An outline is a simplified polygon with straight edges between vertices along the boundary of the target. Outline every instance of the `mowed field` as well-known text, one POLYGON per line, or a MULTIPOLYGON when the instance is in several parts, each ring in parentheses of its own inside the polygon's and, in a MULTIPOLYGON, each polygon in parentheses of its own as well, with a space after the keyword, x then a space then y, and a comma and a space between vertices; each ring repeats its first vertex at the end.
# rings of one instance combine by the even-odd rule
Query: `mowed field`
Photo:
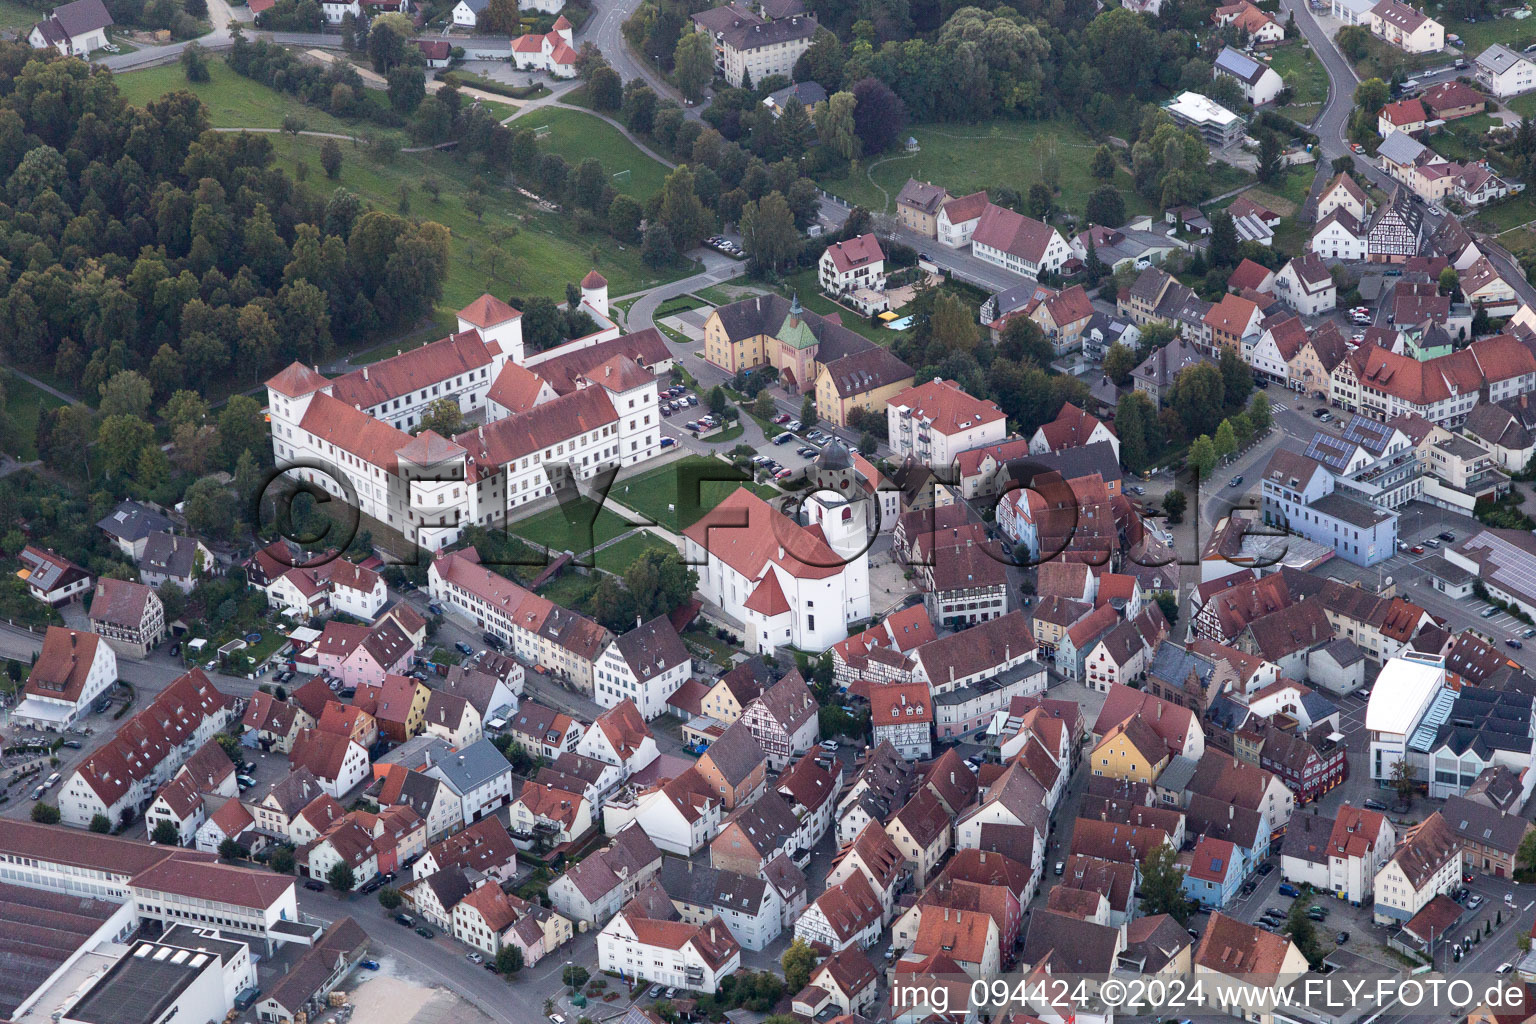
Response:
MULTIPOLYGON (((638 291, 693 272, 691 263, 660 273, 642 264, 637 246, 620 249, 606 233, 581 234, 565 216, 540 210, 517 193, 508 181, 482 189, 489 205, 480 219, 465 208, 464 199, 475 187, 479 165, 442 152, 392 153, 383 159, 358 143, 342 141, 343 164, 337 181, 327 180, 320 168, 320 137, 271 135, 276 162, 294 175, 302 163, 306 169, 305 186, 325 196, 338 187, 349 189, 377 209, 399 212, 404 201, 406 215, 444 224, 452 234, 452 253, 442 304, 446 310, 460 309, 482 293, 562 296, 565 283, 579 281, 596 263, 615 296, 638 291), (439 185, 437 200, 421 187, 429 178, 439 185)), ((275 90, 236 75, 221 61, 210 61, 212 81, 193 87, 177 65, 116 76, 119 87, 130 102, 141 104, 170 91, 189 87, 205 101, 213 127, 276 128, 289 113, 301 118, 309 130, 387 139, 405 146, 405 136, 370 123, 336 118, 275 90)), ((662 169, 600 120, 590 118, 655 170, 647 171, 638 159, 631 169, 636 188, 659 187, 662 169)), ((585 126, 575 120, 564 134, 571 140, 581 139, 585 126)), ((538 124, 546 123, 542 114, 529 116, 538 124)), ((572 118, 587 117, 572 110, 572 118)))
MULTIPOLYGON (((844 179, 826 179, 819 183, 829 192, 876 212, 894 213, 896 195, 909 178, 933 182, 957 196, 1006 185, 1025 195, 1031 185, 1043 180, 1043 170, 1053 153, 1059 168, 1060 193, 1056 197, 1058 206, 1081 215, 1088 197, 1101 183, 1089 174, 1089 164, 1100 143, 1067 121, 1030 122, 997 121, 974 124, 939 124, 912 126, 905 132, 918 140, 920 152, 886 154, 864 165, 844 179)), ((1131 174, 1122 165, 1113 183, 1123 194, 1129 216, 1152 212, 1150 205, 1134 192, 1131 174)))
POLYGON ((594 115, 556 108, 541 108, 525 115, 512 123, 514 127, 547 128, 548 132, 539 142, 541 150, 561 155, 573 169, 585 159, 595 158, 602 163, 615 190, 643 201, 661 190, 668 168, 643 152, 616 128, 594 115), (614 177, 626 171, 628 180, 618 180, 614 177))
POLYGON ((687 528, 740 487, 746 486, 761 497, 770 498, 780 493, 773 488, 736 478, 745 476, 725 462, 706 456, 691 456, 628 480, 616 482, 609 495, 609 499, 647 516, 666 529, 677 532, 687 528))

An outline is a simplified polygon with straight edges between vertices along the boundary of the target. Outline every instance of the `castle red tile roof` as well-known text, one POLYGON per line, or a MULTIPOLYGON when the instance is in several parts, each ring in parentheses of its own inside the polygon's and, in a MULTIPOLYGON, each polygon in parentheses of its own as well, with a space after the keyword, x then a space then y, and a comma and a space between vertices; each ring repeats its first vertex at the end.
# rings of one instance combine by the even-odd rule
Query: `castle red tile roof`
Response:
POLYGON ((458 312, 457 316, 479 329, 487 329, 520 317, 522 312, 486 292, 458 312))
POLYGON ((710 558, 718 558, 749 580, 760 580, 771 562, 796 578, 823 579, 841 573, 845 562, 823 539, 772 508, 764 499, 742 486, 684 531, 684 535, 704 548, 710 558))
POLYGON ((366 409, 417 390, 430 382, 439 382, 489 366, 493 360, 493 348, 485 342, 477 329, 456 334, 368 365, 332 381, 332 395, 341 402, 366 409))

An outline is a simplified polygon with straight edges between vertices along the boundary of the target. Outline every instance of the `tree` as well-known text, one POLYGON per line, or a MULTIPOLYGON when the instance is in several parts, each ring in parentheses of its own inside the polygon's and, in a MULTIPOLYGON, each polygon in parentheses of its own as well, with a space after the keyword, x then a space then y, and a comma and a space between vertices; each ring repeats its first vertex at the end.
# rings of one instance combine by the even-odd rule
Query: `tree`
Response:
POLYGON ((476 17, 476 31, 485 34, 513 37, 521 34, 520 18, 516 0, 489 0, 485 8, 476 17))
POLYGON ((1248 415, 1251 426, 1256 436, 1262 434, 1270 428, 1272 421, 1272 415, 1270 401, 1265 393, 1258 391, 1253 397, 1248 409, 1248 415))
POLYGON ((825 101, 815 105, 813 119, 820 139, 836 156, 846 161, 856 160, 860 156, 862 143, 855 124, 855 111, 856 101, 852 92, 836 92, 825 101))
POLYGON ((402 905, 403 898, 399 890, 393 887, 387 886, 379 890, 377 898, 382 908, 388 911, 394 911, 402 905))
MULTIPOLYGON (((88 827, 91 832, 101 834, 109 834, 112 830, 112 824, 111 819, 106 815, 101 813, 97 813, 92 817, 88 827)), ((161 824, 169 824, 169 822, 164 822, 161 824)))
POLYGON ((1165 494, 1162 502, 1163 508, 1171 524, 1177 524, 1182 522, 1183 515, 1187 507, 1187 498, 1183 490, 1170 490, 1165 494))
POLYGON ((124 415, 142 418, 146 416, 153 394, 153 388, 149 381, 136 371, 124 370, 116 373, 99 387, 100 400, 99 411, 103 417, 124 415))
POLYGON ((410 64, 401 64, 390 69, 387 75, 387 95, 392 109, 401 114, 410 114, 415 112, 425 98, 425 74, 422 66, 410 64))
POLYGON ((800 251, 800 237, 795 225, 794 217, 784 196, 776 190, 757 201, 748 202, 741 212, 740 225, 743 247, 758 267, 774 274, 783 266, 792 262, 800 251))
POLYGON ((1219 361, 1219 368, 1223 386, 1222 398, 1227 407, 1242 407, 1254 389, 1252 369, 1233 348, 1224 348, 1219 361))
POLYGON ((343 892, 351 891, 356 883, 355 873, 351 866, 343 862, 338 861, 327 873, 326 878, 328 884, 335 890, 343 892))
POLYGON ((588 94, 594 110, 602 112, 611 112, 619 110, 623 103, 623 84, 619 74, 610 67, 604 66, 594 71, 588 82, 588 94))
POLYGON ((327 178, 334 180, 338 179, 342 166, 342 155, 339 143, 333 138, 326 138, 322 143, 320 153, 320 161, 327 178))
POLYGON ((103 457, 103 467, 108 476, 115 478, 131 472, 136 468, 143 448, 153 441, 154 432, 149 423, 136 416, 123 414, 106 417, 98 428, 97 445, 103 457))
POLYGON ((1389 772, 1389 780, 1392 787, 1396 792, 1401 806, 1405 808, 1411 803, 1412 797, 1417 785, 1415 767, 1405 759, 1400 758, 1391 765, 1389 772))
POLYGON ((659 268, 671 265, 676 260, 677 252, 670 233, 665 226, 653 222, 646 227, 642 244, 642 260, 650 267, 659 268))
POLYGON ((1212 439, 1207 435, 1202 434, 1193 441, 1187 459, 1189 466, 1197 471, 1197 480, 1203 481, 1210 478, 1217 462, 1218 456, 1212 439))
POLYGON ((1138 364, 1137 354, 1133 349, 1117 341, 1106 352, 1103 358, 1101 368, 1103 373, 1118 387, 1125 387, 1130 380, 1132 372, 1138 364))
POLYGON ((1178 851, 1166 844, 1158 846, 1149 853, 1142 865, 1141 908, 1143 915, 1168 914, 1184 926, 1191 914, 1190 906, 1182 887, 1186 872, 1177 863, 1178 851))
POLYGON ((860 454, 869 457, 874 455, 878 449, 878 439, 870 432, 866 430, 861 435, 857 445, 858 450, 860 454))
POLYGON ((1226 268, 1235 266, 1238 260, 1237 252, 1238 240, 1235 223, 1229 213, 1223 210, 1215 213, 1210 217, 1212 229, 1208 253, 1209 266, 1226 268))
POLYGON ((708 392, 707 403, 710 411, 718 417, 723 417, 729 405, 729 400, 722 386, 716 385, 708 392))
POLYGON ((815 967, 817 959, 814 951, 804 939, 796 937, 781 956, 781 965, 786 987, 798 992, 808 984, 811 971, 815 967))
POLYGON ((681 36, 676 45, 673 56, 674 66, 674 77, 685 98, 697 102, 703 99, 705 91, 714 76, 714 57, 712 40, 705 33, 689 32, 681 36))
POLYGON ((1218 458, 1224 459, 1236 452, 1237 446, 1235 431, 1230 420, 1223 419, 1213 440, 1218 458))
POLYGON ((524 957, 521 949, 510 943, 504 943, 498 951, 495 961, 498 972, 504 976, 508 976, 518 973, 524 966, 524 957))
POLYGON ((275 846, 268 856, 267 864, 270 870, 279 874, 292 874, 295 864, 295 857, 293 851, 284 846, 275 846))
POLYGON ((799 418, 804 430, 808 430, 817 424, 818 419, 815 401, 811 394, 807 394, 803 399, 799 418))
POLYGON ((1090 223, 1111 227, 1119 227, 1125 222, 1126 214, 1124 199, 1120 192, 1112 186, 1106 185, 1090 194, 1085 207, 1085 216, 1090 223))
POLYGON ((1183 426, 1186 436, 1213 433, 1221 420, 1226 388, 1223 374, 1218 368, 1205 363, 1188 366, 1178 374, 1169 393, 1168 404, 1177 421, 1183 426))
POLYGON ((429 429, 448 439, 463 432, 467 427, 457 400, 452 398, 441 398, 431 402, 414 431, 417 435, 429 429))
POLYGON ((607 174, 602 164, 595 158, 589 157, 582 160, 575 172, 572 188, 574 199, 579 206, 596 213, 606 210, 605 199, 608 187, 607 174))
POLYGON ((932 343, 946 354, 971 353, 978 347, 981 332, 970 307, 957 295, 946 291, 941 293, 935 298, 929 324, 932 343))
POLYGON ((192 83, 205 83, 211 80, 207 62, 206 52, 197 42, 189 42, 181 54, 180 62, 187 80, 192 83))
POLYGON ((58 824, 62 818, 59 809, 56 805, 40 802, 36 802, 31 809, 31 819, 35 822, 45 824, 58 824))
POLYGON ((399 14, 387 14, 374 18, 369 31, 367 49, 374 71, 385 75, 394 67, 405 62, 414 48, 409 42, 414 28, 406 16, 399 14))
POLYGON ((1354 92, 1354 100, 1357 110, 1368 116, 1373 124, 1378 111, 1388 102, 1390 95, 1389 86, 1379 78, 1373 77, 1361 81, 1354 92))
POLYGON ((752 407, 752 413, 755 417, 766 420, 771 420, 777 413, 777 404, 769 390, 765 389, 758 392, 752 407))
POLYGON ((1447 266, 1440 272, 1438 281, 1440 294, 1453 295, 1459 287, 1459 275, 1455 267, 1447 266))
POLYGON ((582 965, 568 964, 562 970, 561 977, 562 983, 570 987, 573 993, 584 985, 590 977, 589 973, 582 965))
POLYGON ((665 180, 660 198, 658 217, 668 230, 677 251, 686 251, 697 245, 710 231, 714 222, 713 216, 703 205, 695 189, 695 175, 685 163, 670 172, 665 180))
POLYGON ((232 861, 244 858, 248 852, 246 848, 233 838, 231 837, 223 840, 218 847, 218 856, 225 861, 232 861))
MULTIPOLYGON (((179 845, 180 839, 179 831, 173 822, 166 820, 161 820, 155 827, 150 837, 152 842, 162 845, 179 845)), ((109 832, 111 827, 110 822, 104 815, 97 815, 105 822, 105 827, 99 829, 95 828, 96 823, 94 817, 92 823, 93 831, 109 832)))
POLYGON ((1284 170, 1283 155, 1283 141, 1275 131, 1263 131, 1259 135, 1258 176, 1261 182, 1269 183, 1278 179, 1284 170))
POLYGON ((625 572, 623 577, 626 589, 634 601, 635 613, 646 621, 669 613, 685 603, 698 585, 698 574, 685 563, 677 552, 649 549, 636 558, 625 572))
POLYGON ((1041 221, 1049 220, 1054 204, 1054 198, 1049 187, 1043 183, 1037 182, 1030 186, 1028 192, 1027 207, 1029 216, 1041 221))
POLYGON ((1090 165, 1090 173, 1092 177, 1101 182, 1108 183, 1113 180, 1116 170, 1116 163, 1113 153, 1107 145, 1100 145, 1095 152, 1090 165))
POLYGON ((870 156, 884 152, 894 144, 906 121, 905 108, 900 98, 880 78, 866 77, 855 83, 851 91, 855 101, 853 115, 855 132, 859 138, 863 155, 870 156))

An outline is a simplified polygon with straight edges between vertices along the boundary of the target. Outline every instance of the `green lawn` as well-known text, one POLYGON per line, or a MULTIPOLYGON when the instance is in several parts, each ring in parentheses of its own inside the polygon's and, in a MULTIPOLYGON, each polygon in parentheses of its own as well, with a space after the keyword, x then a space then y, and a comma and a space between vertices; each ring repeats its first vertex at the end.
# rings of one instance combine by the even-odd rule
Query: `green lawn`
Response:
POLYGON ((1521 19, 1482 17, 1474 24, 1448 17, 1443 11, 1437 10, 1433 16, 1443 24, 1446 36, 1459 35, 1463 41, 1462 49, 1470 59, 1495 43, 1502 43, 1517 51, 1536 42, 1536 17, 1521 19))
POLYGON ((23 461, 29 461, 36 458, 35 438, 38 421, 43 410, 63 406, 62 401, 15 375, 6 373, 4 377, 5 399, 4 414, 8 420, 16 456, 23 461))
POLYGON ((597 567, 610 572, 621 575, 645 552, 653 549, 671 553, 677 550, 673 545, 648 531, 641 531, 597 552, 594 559, 597 567))
POLYGON ((563 156, 573 169, 588 157, 599 159, 608 173, 616 190, 643 200, 660 191, 668 169, 643 152, 617 129, 599 118, 579 111, 547 108, 533 112, 517 122, 518 127, 547 127, 551 130, 541 141, 541 149, 563 156), (614 180, 613 176, 626 171, 630 171, 628 180, 614 180))
POLYGON ((42 19, 43 13, 39 9, 27 6, 12 0, 0 0, 0 28, 8 29, 23 30, 23 32, 42 19))
POLYGON ((1536 92, 1528 92, 1521 95, 1509 98, 1500 102, 1506 107, 1518 113, 1524 118, 1536 116, 1536 92))
MULTIPOLYGON (((444 153, 399 154, 382 161, 357 145, 342 143, 343 163, 338 182, 329 182, 320 172, 319 137, 272 138, 277 163, 292 174, 300 161, 309 167, 308 187, 325 196, 339 184, 381 209, 398 210, 402 186, 409 190, 410 215, 443 223, 452 233, 452 252, 442 306, 455 311, 483 293, 561 295, 566 282, 578 281, 592 268, 594 248, 614 294, 635 292, 693 272, 691 263, 662 275, 643 265, 635 247, 620 252, 608 235, 582 235, 566 216, 541 212, 509 187, 493 185, 485 193, 491 205, 480 221, 462 205, 477 173, 475 166, 444 153), (418 186, 429 177, 440 182, 441 198, 436 203, 418 186)), ((396 139, 403 145, 404 136, 369 123, 342 120, 230 71, 222 60, 211 60, 211 82, 191 87, 177 64, 119 75, 114 79, 128 101, 139 105, 170 90, 192 88, 210 109, 210 119, 216 127, 279 127, 285 114, 298 114, 311 130, 396 139)), ((659 188, 664 169, 642 154, 607 124, 588 118, 597 128, 570 121, 564 138, 605 133, 611 144, 622 143, 629 153, 599 154, 611 171, 623 168, 627 158, 636 161, 629 189, 659 188)), ((559 114, 585 119, 586 115, 555 110, 537 122, 559 124, 559 114)), ((378 357, 393 353, 399 342, 389 342, 378 357)), ((383 94, 369 90, 370 103, 383 94)))
POLYGON ((528 518, 511 523, 508 527, 509 532, 546 546, 553 554, 564 551, 571 551, 579 555, 588 551, 593 547, 619 536, 633 528, 632 524, 608 510, 599 508, 583 498, 568 505, 562 504, 528 518))
MULTIPOLYGON (((308 130, 340 133, 357 136, 387 134, 375 125, 342 119, 303 103, 297 98, 235 74, 222 59, 209 59, 210 82, 190 83, 177 63, 117 75, 114 79, 121 94, 128 103, 139 107, 171 91, 188 90, 197 95, 208 109, 210 122, 214 127, 237 128, 279 128, 285 116, 292 114, 302 118, 308 130)), ((312 163, 312 170, 320 168, 317 161, 312 163)))
POLYGON ((537 593, 562 607, 574 608, 584 600, 596 581, 593 577, 587 576, 570 569, 565 569, 554 579, 547 582, 537 593))
MULTIPOLYGON (((1041 168, 1054 144, 1061 190, 1056 202, 1064 209, 1081 214, 1089 194, 1101 184, 1087 172, 1092 157, 1100 142, 1064 120, 1033 123, 1008 120, 967 125, 950 123, 912 127, 906 132, 917 139, 921 150, 915 154, 886 154, 840 180, 826 178, 819 183, 828 191, 876 212, 894 213, 896 195, 909 177, 936 183, 955 196, 1006 185, 1025 195, 1031 185, 1042 180, 1041 168)), ((1128 216, 1153 212, 1149 203, 1135 193, 1129 172, 1122 167, 1113 182, 1124 195, 1128 216)))
POLYGON ((1514 197, 1491 205, 1480 210, 1475 216, 1475 220, 1495 233, 1505 231, 1536 220, 1536 196, 1532 196, 1528 191, 1514 197))
POLYGON ((451 310, 437 310, 429 323, 403 336, 379 343, 367 349, 351 353, 351 361, 356 365, 375 362, 398 354, 403 351, 441 339, 457 329, 457 320, 451 310))
POLYGON ((661 275, 642 264, 635 246, 619 251, 607 234, 582 234, 566 215, 543 212, 507 186, 496 184, 483 191, 490 203, 481 221, 466 209, 463 201, 474 186, 476 167, 443 153, 399 153, 389 160, 378 160, 360 148, 343 145, 343 166, 336 184, 318 174, 320 139, 284 137, 274 142, 279 164, 291 171, 301 159, 311 168, 309 186, 326 195, 337 183, 382 209, 396 211, 402 186, 409 190, 409 215, 439 222, 451 230, 452 250, 442 306, 456 311, 483 293, 562 296, 565 283, 579 281, 594 265, 593 252, 613 294, 634 293, 694 272, 691 262, 661 275), (442 191, 436 203, 418 186, 428 177, 437 179, 442 191))
POLYGON ((1267 52, 1272 56, 1271 66, 1281 77, 1293 93, 1292 102, 1278 112, 1303 124, 1308 124, 1319 114, 1328 94, 1328 81, 1325 68, 1304 40, 1295 39, 1267 52))
POLYGON ((741 486, 747 486, 761 497, 770 498, 778 493, 774 488, 748 482, 740 472, 722 461, 706 456, 691 456, 634 478, 616 483, 609 495, 610 499, 649 517, 660 525, 674 532, 687 528, 741 486), (697 483, 684 485, 689 492, 679 496, 680 484, 686 479, 697 483))

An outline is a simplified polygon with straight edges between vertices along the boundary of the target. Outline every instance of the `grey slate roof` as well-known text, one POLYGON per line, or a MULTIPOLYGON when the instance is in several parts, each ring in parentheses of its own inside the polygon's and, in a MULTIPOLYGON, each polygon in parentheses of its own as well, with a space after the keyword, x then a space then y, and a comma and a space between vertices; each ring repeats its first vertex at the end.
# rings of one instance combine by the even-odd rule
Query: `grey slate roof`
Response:
POLYGON ((1427 151, 1426 147, 1403 132, 1394 132, 1378 146, 1378 155, 1400 165, 1414 165, 1427 151))
POLYGON ((729 727, 709 747, 705 755, 731 786, 742 784, 759 764, 767 759, 761 746, 743 721, 739 720, 729 727))
POLYGON ((762 879, 708 866, 679 858, 665 858, 659 878, 661 887, 672 900, 719 913, 734 911, 753 917, 759 914, 766 895, 768 883, 762 879))
POLYGON ((97 527, 112 536, 128 542, 136 542, 155 532, 170 532, 174 526, 170 519, 140 503, 132 501, 122 501, 112 512, 97 523, 97 527))
POLYGON ((1156 781, 1158 787, 1171 792, 1178 793, 1186 791, 1197 769, 1197 762, 1182 755, 1174 755, 1156 781))
POLYGON ((659 616, 619 635, 614 642, 624 660, 639 681, 643 682, 690 660, 690 655, 674 627, 666 616, 659 616))
POLYGON ((1512 854, 1517 850, 1530 824, 1524 818, 1460 797, 1450 797, 1440 812, 1454 833, 1465 840, 1512 854))
POLYGON ((427 772, 443 779, 461 796, 505 772, 511 772, 511 765, 489 739, 482 739, 439 761, 430 768, 427 772))
POLYGON ((197 547, 197 542, 193 539, 163 532, 148 535, 140 568, 177 578, 190 578, 194 570, 197 547))
POLYGON ((115 24, 101 0, 73 0, 73 2, 54 8, 52 16, 71 38, 77 37, 115 24))

